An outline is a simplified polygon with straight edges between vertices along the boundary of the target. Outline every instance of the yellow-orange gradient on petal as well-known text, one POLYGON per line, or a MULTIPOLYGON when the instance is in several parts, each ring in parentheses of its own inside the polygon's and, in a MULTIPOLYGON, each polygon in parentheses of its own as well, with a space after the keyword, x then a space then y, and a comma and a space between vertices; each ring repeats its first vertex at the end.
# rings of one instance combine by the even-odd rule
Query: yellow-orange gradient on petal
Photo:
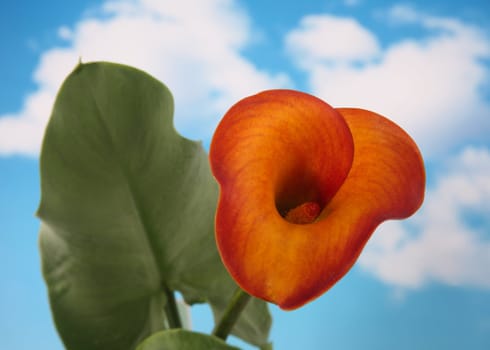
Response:
POLYGON ((223 262, 232 276, 243 289, 252 295, 277 304, 284 309, 294 309, 321 295, 342 277, 352 267, 375 228, 384 220, 409 217, 419 208, 424 198, 425 175, 422 157, 415 143, 402 129, 388 119, 369 111, 358 109, 335 109, 316 97, 292 90, 269 90, 241 100, 226 113, 215 132, 210 149, 211 168, 220 186, 220 196, 216 216, 216 240, 223 262))

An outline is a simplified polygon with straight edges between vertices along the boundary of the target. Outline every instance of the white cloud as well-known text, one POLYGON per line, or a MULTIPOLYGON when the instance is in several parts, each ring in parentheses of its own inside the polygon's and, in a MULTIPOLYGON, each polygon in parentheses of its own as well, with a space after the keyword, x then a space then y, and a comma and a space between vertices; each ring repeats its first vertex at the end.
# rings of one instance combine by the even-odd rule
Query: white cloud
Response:
POLYGON ((351 18, 343 18, 327 15, 310 15, 302 19, 299 27, 290 32, 286 38, 286 46, 296 60, 303 68, 308 69, 308 67, 322 65, 334 65, 339 62, 343 62, 350 63, 369 60, 377 56, 380 50, 379 45, 375 36, 363 27, 355 20, 351 18))
POLYGON ((38 90, 26 98, 23 109, 19 113, 0 116, 0 155, 19 154, 36 155, 39 151, 42 136, 55 95, 62 81, 81 59, 85 62, 99 60, 112 61, 130 65, 145 70, 165 83, 174 94, 176 109, 176 128, 185 135, 194 138, 208 138, 222 115, 233 103, 246 96, 268 88, 289 86, 287 75, 271 75, 258 69, 239 53, 248 43, 253 32, 247 16, 232 0, 175 1, 137 0, 106 1, 92 16, 86 16, 72 27, 59 28, 59 36, 68 43, 67 47, 52 48, 43 53, 34 75, 38 90))
POLYGON ((430 282, 437 282, 457 286, 470 286, 490 289, 490 233, 488 229, 490 221, 490 150, 468 148, 449 163, 446 173, 427 194, 425 203, 420 211, 410 223, 413 227, 398 221, 391 221, 384 224, 376 231, 359 260, 360 266, 383 281, 394 286, 407 289, 419 288, 430 282))
POLYGON ((389 19, 397 24, 416 25, 428 31, 427 36, 419 39, 404 39, 379 50, 375 35, 353 19, 349 20, 351 30, 346 29, 347 18, 332 20, 331 16, 315 16, 315 22, 329 22, 329 35, 322 26, 305 26, 306 17, 297 28, 288 34, 286 43, 296 64, 306 71, 312 92, 335 106, 352 106, 370 109, 391 118, 408 131, 420 145, 423 153, 428 157, 441 154, 468 141, 486 140, 490 130, 490 105, 481 94, 481 87, 489 83, 490 69, 481 59, 490 59, 490 39, 476 28, 453 19, 425 16, 408 7, 398 6, 391 9, 389 19), (351 56, 337 52, 344 53, 347 47, 352 47, 351 56))
POLYGON ((59 28, 58 29, 58 36, 62 39, 66 40, 70 40, 73 38, 73 34, 69 27, 65 27, 67 26, 63 26, 59 28))
POLYGON ((417 12, 411 7, 403 4, 398 4, 390 8, 388 12, 388 19, 393 22, 398 23, 417 23, 420 19, 421 15, 417 12))

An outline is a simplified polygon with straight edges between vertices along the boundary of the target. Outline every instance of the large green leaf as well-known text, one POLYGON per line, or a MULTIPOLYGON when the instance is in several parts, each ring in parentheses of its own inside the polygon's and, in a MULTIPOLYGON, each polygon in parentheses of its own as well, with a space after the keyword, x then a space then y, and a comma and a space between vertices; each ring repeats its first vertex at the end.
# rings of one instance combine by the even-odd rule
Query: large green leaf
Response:
POLYGON ((239 348, 228 345, 222 340, 216 337, 194 332, 183 330, 169 330, 156 333, 141 343, 136 350, 239 350, 239 348))
MULTIPOLYGON (((162 310, 166 302, 165 290, 180 291, 188 303, 210 302, 216 317, 221 313, 236 287, 221 263, 214 241, 214 215, 218 188, 211 175, 206 154, 200 144, 181 137, 172 125, 173 103, 171 94, 163 84, 145 73, 129 67, 108 63, 79 64, 65 81, 57 97, 44 140, 41 156, 41 184, 42 196, 38 214, 42 221, 40 239, 44 277, 48 286, 51 307, 58 330, 67 348, 84 350, 99 349, 132 349, 148 335, 164 328, 166 323, 162 310)), ((247 307, 233 332, 252 344, 260 345, 266 342, 271 320, 264 302, 255 300, 247 307)))

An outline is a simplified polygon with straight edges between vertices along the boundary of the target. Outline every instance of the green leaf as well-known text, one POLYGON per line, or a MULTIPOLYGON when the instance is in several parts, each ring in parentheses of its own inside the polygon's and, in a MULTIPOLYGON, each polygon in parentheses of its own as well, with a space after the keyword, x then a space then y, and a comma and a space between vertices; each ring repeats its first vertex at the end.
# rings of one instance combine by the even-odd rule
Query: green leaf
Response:
POLYGON ((216 337, 199 333, 182 330, 168 330, 159 332, 151 336, 139 345, 136 350, 239 350, 239 348, 231 346, 226 343, 222 340, 216 337))
POLYGON ((273 344, 271 343, 265 343, 267 344, 262 344, 264 345, 260 346, 260 350, 273 350, 273 344))
MULTIPOLYGON (((40 244, 44 277, 48 287, 50 302, 56 326, 67 348, 84 350, 101 349, 132 349, 149 335, 166 327, 163 311, 166 301, 164 289, 180 291, 187 303, 210 302, 216 318, 222 312, 236 287, 221 263, 214 240, 214 217, 218 188, 210 172, 206 153, 200 144, 181 137, 175 130, 172 123, 173 103, 171 94, 164 85, 144 72, 125 66, 108 63, 79 64, 65 81, 57 97, 44 139, 41 155, 41 203, 37 214, 41 219, 40 244)), ((256 346, 266 343, 271 320, 265 302, 254 300, 245 310, 233 333, 256 346)))

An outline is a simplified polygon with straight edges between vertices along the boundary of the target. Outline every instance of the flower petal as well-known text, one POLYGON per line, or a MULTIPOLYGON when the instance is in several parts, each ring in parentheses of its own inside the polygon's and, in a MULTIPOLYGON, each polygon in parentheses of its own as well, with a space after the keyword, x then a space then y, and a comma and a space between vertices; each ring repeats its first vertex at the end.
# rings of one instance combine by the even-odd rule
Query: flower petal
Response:
POLYGON ((425 188, 425 171, 422 157, 416 144, 404 130, 383 116, 367 110, 352 108, 337 108, 348 124, 354 138, 355 150, 354 162, 348 177, 339 192, 329 206, 332 210, 336 206, 342 207, 347 205, 356 209, 357 212, 363 213, 370 212, 377 221, 381 222, 387 219, 398 219, 405 218, 413 214, 421 205, 423 201, 425 188))
POLYGON ((349 109, 335 110, 321 100, 307 94, 286 90, 273 90, 249 97, 239 102, 228 111, 215 132, 210 151, 211 167, 221 189, 216 219, 216 236, 219 250, 225 265, 240 286, 250 294, 275 303, 285 309, 297 308, 327 290, 350 269, 374 229, 383 219, 410 215, 420 204, 423 194, 423 168, 420 155, 413 141, 398 127, 384 118, 365 111, 349 109), (314 219, 320 207, 320 216, 314 219), (412 199, 407 200, 407 190, 412 199))

